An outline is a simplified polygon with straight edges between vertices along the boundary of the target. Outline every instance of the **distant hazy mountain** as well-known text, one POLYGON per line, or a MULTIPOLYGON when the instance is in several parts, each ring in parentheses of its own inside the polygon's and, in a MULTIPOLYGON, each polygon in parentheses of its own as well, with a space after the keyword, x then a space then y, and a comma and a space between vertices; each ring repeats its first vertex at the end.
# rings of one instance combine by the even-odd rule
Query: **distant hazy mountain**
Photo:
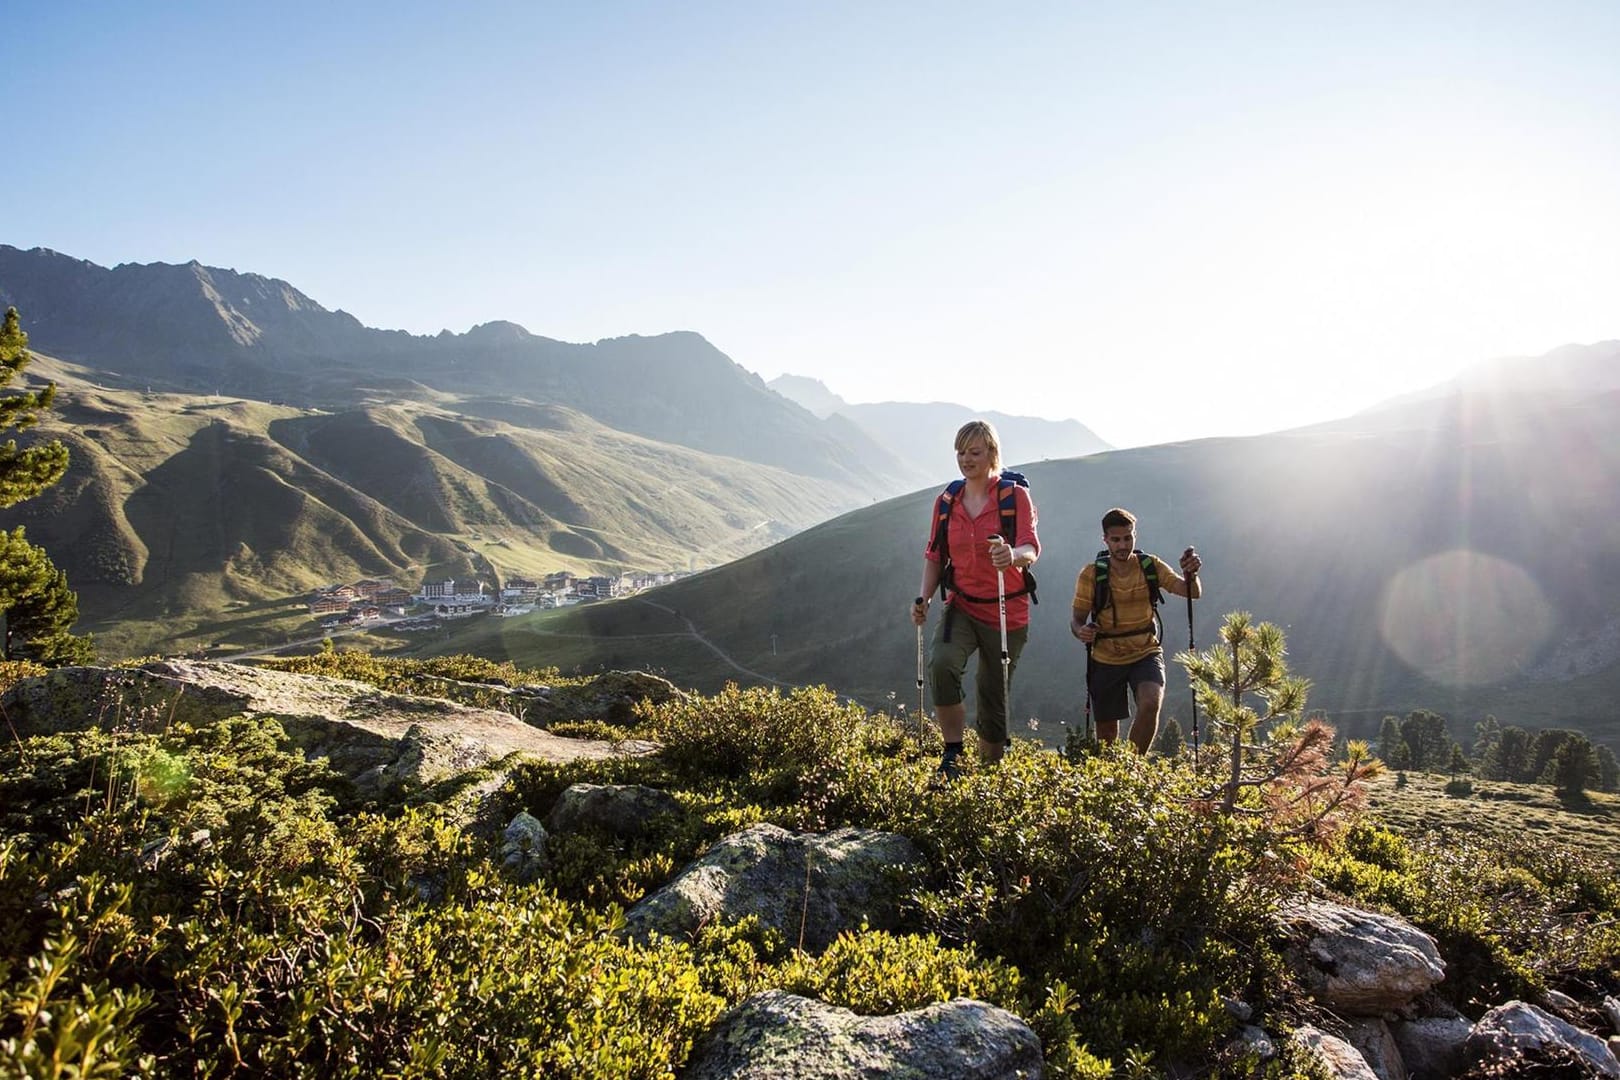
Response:
MULTIPOLYGON (((1210 646, 1225 612, 1244 609, 1285 627, 1293 668, 1316 684, 1310 700, 1356 737, 1374 736, 1381 716, 1426 706, 1450 716, 1461 736, 1486 713, 1525 727, 1568 723, 1620 747, 1620 486, 1620 390, 1527 394, 1517 373, 1503 372, 1505 390, 1471 389, 1441 400, 1395 406, 1328 425, 1243 439, 1215 439, 1107 453, 1029 466, 1045 550, 1037 569, 1042 591, 1014 699, 1017 717, 1041 717, 1038 738, 1082 719, 1084 654, 1066 628, 1075 575, 1099 548, 1099 515, 1114 504, 1140 513, 1142 547, 1171 559, 1192 543, 1206 558, 1206 598, 1196 605, 1196 641, 1210 646)), ((663 590, 660 597, 745 667, 790 683, 824 683, 873 702, 914 700, 914 638, 904 614, 917 580, 932 487, 836 519, 762 552, 663 590)), ((666 663, 672 678, 711 687, 740 673, 695 655, 622 635, 682 631, 632 601, 536 621, 533 628, 589 637, 524 638, 525 660, 610 665, 666 663)), ((1562 352, 1525 363, 1539 383, 1585 384, 1585 355, 1562 352)), ((1187 606, 1174 598, 1162 612, 1172 651, 1188 644, 1187 606)), ((1172 667, 1168 714, 1189 722, 1185 677, 1172 667)))
POLYGON ((838 431, 785 400, 694 332, 570 344, 538 336, 509 321, 484 324, 461 334, 426 336, 366 328, 344 311, 329 311, 282 280, 200 265, 126 264, 110 269, 43 249, 22 250, 0 244, 0 304, 17 306, 34 350, 98 370, 103 386, 226 395, 321 409, 411 399, 449 407, 461 401, 522 401, 573 408, 621 431, 887 493, 901 490, 906 470, 892 455, 856 432, 838 431))
POLYGON ((815 415, 824 419, 848 407, 848 403, 830 390, 818 379, 790 374, 783 374, 765 383, 770 389, 795 402, 815 415))
POLYGON ((1074 420, 1054 421, 989 411, 975 411, 966 406, 944 402, 849 404, 816 379, 783 374, 766 385, 820 417, 842 415, 855 423, 868 436, 904 463, 919 482, 952 473, 951 450, 955 433, 965 421, 975 418, 988 419, 996 426, 1008 465, 1057 458, 1076 457, 1112 448, 1087 427, 1074 420))
POLYGON ((1393 398, 1374 406, 1375 410, 1421 402, 1430 402, 1464 393, 1481 394, 1497 397, 1525 394, 1540 396, 1582 396, 1620 388, 1620 341, 1606 341, 1588 345, 1574 344, 1564 345, 1538 358, 1513 357, 1499 358, 1470 366, 1453 378, 1429 387, 1393 398))

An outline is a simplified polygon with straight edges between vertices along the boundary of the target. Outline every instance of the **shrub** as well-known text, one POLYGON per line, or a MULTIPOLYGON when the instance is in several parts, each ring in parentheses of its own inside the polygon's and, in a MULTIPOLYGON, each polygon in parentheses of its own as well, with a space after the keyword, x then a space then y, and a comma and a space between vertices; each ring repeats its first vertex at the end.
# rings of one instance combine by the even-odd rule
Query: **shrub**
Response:
POLYGON ((817 798, 819 789, 808 781, 865 748, 875 740, 897 740, 892 728, 878 725, 859 706, 839 704, 837 696, 823 687, 795 690, 785 696, 775 689, 742 689, 730 683, 718 694, 708 699, 691 698, 637 706, 654 737, 664 744, 662 756, 678 783, 697 788, 720 783, 746 801, 779 806, 817 798))
POLYGON ((1542 839, 1439 832, 1408 842, 1384 831, 1358 826, 1337 851, 1319 857, 1314 870, 1324 883, 1356 900, 1393 909, 1435 936, 1448 963, 1448 976, 1439 989, 1465 1009, 1476 1009, 1513 997, 1533 997, 1551 983, 1573 978, 1599 978, 1620 964, 1620 888, 1608 863, 1574 848, 1542 839))

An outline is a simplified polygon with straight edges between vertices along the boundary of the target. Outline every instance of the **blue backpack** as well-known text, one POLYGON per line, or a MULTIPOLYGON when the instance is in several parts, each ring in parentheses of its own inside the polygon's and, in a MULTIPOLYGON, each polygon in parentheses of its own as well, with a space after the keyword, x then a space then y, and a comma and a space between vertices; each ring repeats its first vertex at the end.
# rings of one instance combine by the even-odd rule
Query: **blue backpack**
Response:
MULTIPOLYGON (((948 530, 952 510, 966 484, 963 478, 951 482, 937 498, 935 513, 936 523, 930 549, 938 554, 941 560, 940 593, 942 599, 948 599, 948 591, 976 603, 993 603, 998 597, 979 598, 963 592, 956 587, 948 548, 948 530)), ((1001 522, 1001 536, 1011 543, 1016 543, 1017 520, 1015 487, 1030 488, 1027 479, 1020 473, 1008 470, 1001 473, 997 484, 997 499, 1001 522)), ((1024 585, 1020 590, 1006 594, 1009 598, 1028 594, 1032 603, 1038 603, 1035 578, 1029 569, 1022 571, 1024 585)))

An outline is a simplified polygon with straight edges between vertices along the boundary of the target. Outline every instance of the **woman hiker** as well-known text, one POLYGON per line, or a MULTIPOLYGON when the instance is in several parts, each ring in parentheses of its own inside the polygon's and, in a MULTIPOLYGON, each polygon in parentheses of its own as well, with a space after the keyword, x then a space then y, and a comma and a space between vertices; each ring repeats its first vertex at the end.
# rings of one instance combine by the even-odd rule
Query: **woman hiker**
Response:
POLYGON ((963 680, 969 658, 978 651, 975 715, 980 759, 988 763, 999 761, 1009 741, 1007 707, 1012 672, 1027 638, 1034 579, 1028 572, 1040 555, 1036 509, 1021 475, 1003 472, 999 442, 993 425, 976 419, 960 427, 954 443, 962 480, 953 482, 936 500, 920 586, 910 614, 916 627, 925 625, 934 591, 941 590, 945 605, 933 638, 928 670, 936 713, 946 748, 938 772, 946 780, 957 776, 966 720, 963 680), (999 593, 1005 593, 1005 633, 1001 619, 999 593))

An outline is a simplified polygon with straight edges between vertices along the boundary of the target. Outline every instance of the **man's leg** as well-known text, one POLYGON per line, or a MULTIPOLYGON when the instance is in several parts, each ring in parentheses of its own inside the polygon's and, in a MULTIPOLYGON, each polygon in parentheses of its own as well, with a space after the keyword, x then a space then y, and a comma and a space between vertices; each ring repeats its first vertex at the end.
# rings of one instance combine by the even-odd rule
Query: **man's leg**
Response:
POLYGON ((1130 732, 1130 740, 1139 752, 1146 753, 1155 739, 1163 694, 1163 685, 1150 682, 1141 682, 1134 687, 1136 711, 1130 732))
POLYGON ((1088 680, 1099 742, 1107 744, 1118 740, 1120 720, 1130 718, 1130 704, 1128 696, 1129 667, 1093 662, 1088 680))
POLYGON ((1156 735, 1164 688, 1165 672, 1162 652, 1156 652, 1132 664, 1129 670, 1130 689, 1135 700, 1136 711, 1130 734, 1131 741, 1139 753, 1147 753, 1156 735))

